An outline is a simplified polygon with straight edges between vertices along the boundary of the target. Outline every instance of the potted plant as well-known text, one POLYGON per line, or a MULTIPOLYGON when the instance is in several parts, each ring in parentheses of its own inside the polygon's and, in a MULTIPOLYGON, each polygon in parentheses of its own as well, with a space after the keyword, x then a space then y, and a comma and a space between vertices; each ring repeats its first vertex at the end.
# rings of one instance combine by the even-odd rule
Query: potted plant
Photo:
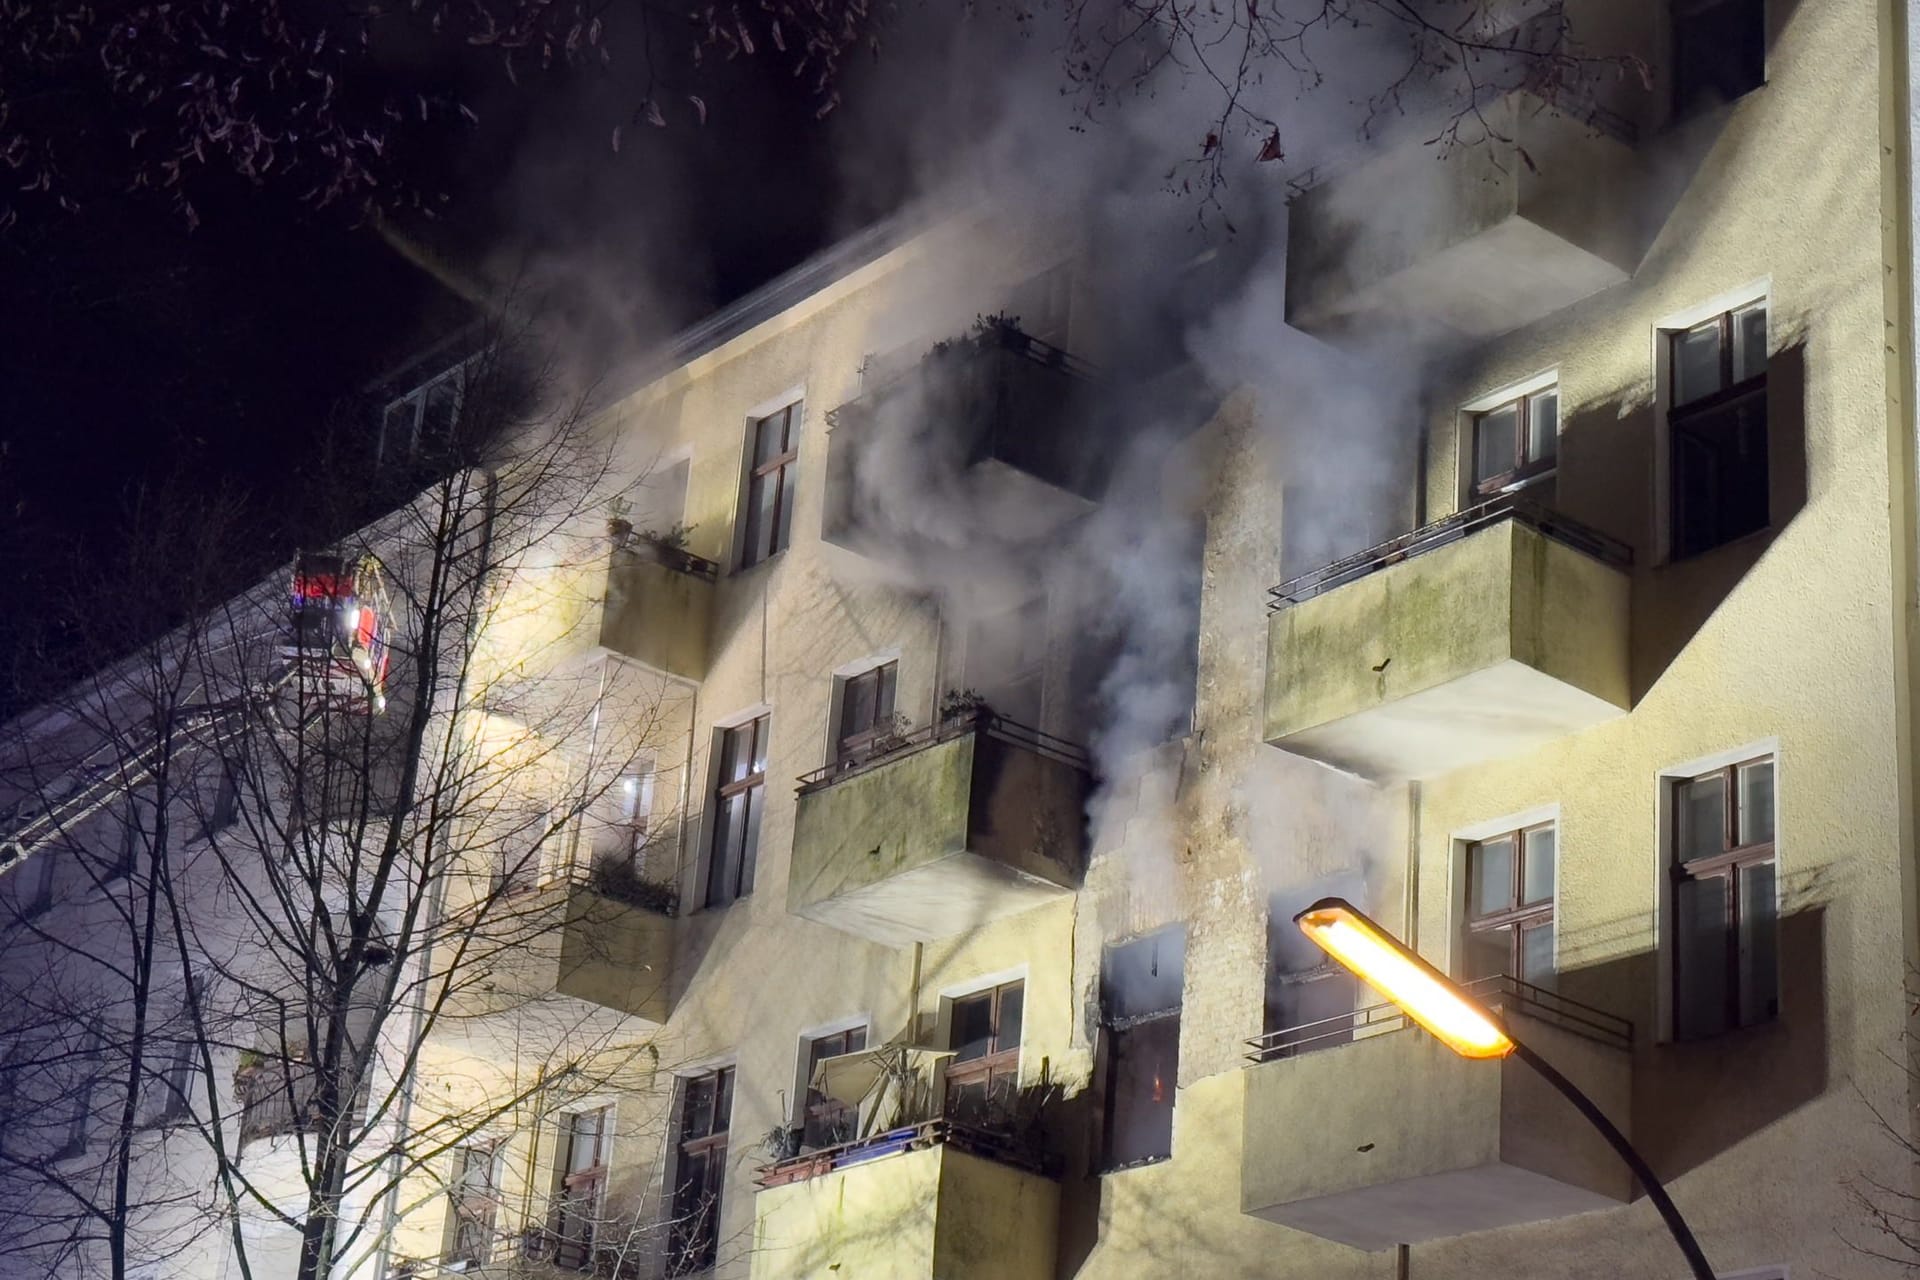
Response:
POLYGON ((608 535, 614 546, 623 548, 629 545, 634 531, 630 518, 631 502, 624 497, 616 496, 607 502, 607 527, 608 535))

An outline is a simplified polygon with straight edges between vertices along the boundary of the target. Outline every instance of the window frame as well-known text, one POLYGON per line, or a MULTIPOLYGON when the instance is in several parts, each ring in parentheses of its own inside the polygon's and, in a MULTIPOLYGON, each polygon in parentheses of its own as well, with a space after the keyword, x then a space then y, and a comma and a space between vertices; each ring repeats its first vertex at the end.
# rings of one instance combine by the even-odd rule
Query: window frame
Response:
POLYGON ((1476 402, 1479 407, 1468 409, 1466 422, 1467 490, 1469 502, 1474 505, 1532 485, 1555 474, 1559 462, 1560 410, 1560 390, 1557 378, 1544 384, 1515 391, 1494 403, 1476 402), (1510 452, 1514 465, 1484 478, 1477 477, 1480 427, 1484 420, 1507 409, 1514 410, 1514 438, 1510 452), (1555 401, 1552 453, 1540 458, 1531 457, 1531 428, 1535 402, 1550 393, 1555 401))
POLYGON ((751 715, 716 727, 712 752, 711 774, 713 783, 708 792, 711 809, 704 840, 703 879, 701 898, 703 909, 721 909, 753 893, 759 834, 753 823, 755 803, 764 805, 767 774, 771 759, 771 710, 761 710, 751 715), (722 880, 727 869, 720 843, 731 829, 723 818, 728 802, 741 795, 747 796, 739 816, 752 838, 743 835, 740 860, 732 870, 731 885, 722 880), (740 733, 747 733, 745 771, 739 778, 724 778, 731 740, 740 733), (762 762, 759 770, 752 769, 756 758, 762 762))
POLYGON ((615 1106, 609 1103, 570 1110, 561 1115, 563 1140, 556 1155, 553 1184, 554 1201, 550 1219, 555 1266, 581 1271, 593 1270, 598 1230, 611 1163, 610 1150, 614 1135, 615 1106), (583 1169, 574 1170, 574 1144, 580 1137, 578 1121, 587 1116, 599 1116, 599 1122, 593 1137, 595 1163, 583 1169), (569 1220, 576 1213, 572 1206, 585 1202, 587 1206, 584 1234, 578 1239, 567 1238, 569 1220), (577 1248, 577 1259, 565 1256, 577 1248), (586 1197, 579 1193, 585 1187, 586 1197))
POLYGON ((942 1115, 953 1112, 957 1089, 981 1085, 990 1098, 996 1084, 1011 1078, 1012 1089, 1019 1089, 1021 1046, 1025 1031, 1025 975, 1019 975, 949 998, 946 1044, 955 1055, 946 1065, 942 1104, 942 1115), (957 1057, 960 1047, 955 1041, 959 1034, 961 1006, 988 1000, 991 1048, 979 1056, 963 1060, 957 1057), (1018 989, 1021 995, 1021 1017, 1019 1034, 1010 1047, 1001 1043, 1006 993, 1018 989))
POLYGON ((795 395, 765 412, 756 411, 748 417, 743 475, 740 540, 737 568, 743 571, 774 560, 792 544, 792 506, 796 492, 800 437, 804 422, 804 395, 795 395), (755 534, 764 484, 774 486, 765 551, 757 549, 755 534), (764 462, 756 461, 763 428, 779 419, 782 449, 764 462))
MULTIPOLYGON (((1775 306, 1770 278, 1763 277, 1722 293, 1689 308, 1664 316, 1650 327, 1650 355, 1655 374, 1655 426, 1654 475, 1655 505, 1654 553, 1657 564, 1670 564, 1692 559, 1744 538, 1770 530, 1775 515, 1771 490, 1774 470, 1772 424, 1767 423, 1767 520, 1759 528, 1712 545, 1678 553, 1678 468, 1674 465, 1676 413, 1682 427, 1759 390, 1764 398, 1773 352, 1775 306), (1675 340, 1707 323, 1730 317, 1756 307, 1764 309, 1767 319, 1766 369, 1735 387, 1725 384, 1716 392, 1678 407, 1673 406, 1676 385, 1675 340)), ((1722 330, 1722 377, 1729 377, 1732 345, 1722 330)))
POLYGON ((797 1096, 799 1101, 798 1127, 805 1133, 812 1130, 817 1120, 824 1126, 830 1122, 836 1126, 848 1116, 852 1116, 857 1126, 858 1108, 830 1098, 816 1098, 811 1083, 815 1071, 821 1062, 833 1057, 862 1052, 869 1048, 871 1032, 869 1019, 863 1018, 838 1027, 803 1034, 800 1041, 799 1063, 802 1072, 797 1096), (817 1048, 838 1040, 842 1046, 829 1053, 817 1053, 817 1048), (857 1036, 859 1044, 852 1043, 857 1036))
POLYGON ((1778 949, 1780 924, 1779 845, 1779 753, 1775 747, 1737 752, 1733 758, 1662 776, 1667 811, 1664 816, 1665 886, 1662 940, 1667 962, 1668 1028, 1674 1041, 1702 1040, 1779 1021, 1781 1000, 1778 949), (1688 1028, 1683 1020, 1685 972, 1681 934, 1681 885, 1713 879, 1726 880, 1724 999, 1721 1028, 1706 1032, 1688 1028), (1771 918, 1775 941, 1773 1007, 1766 1015, 1748 1021, 1742 1013, 1744 991, 1740 963, 1742 908, 1742 872, 1765 864, 1773 870, 1774 896, 1771 918), (1685 789, 1693 784, 1717 780, 1721 786, 1721 853, 1689 861, 1684 859, 1685 789), (1772 837, 1766 840, 1741 844, 1739 780, 1740 770, 1764 762, 1772 770, 1772 837))
POLYGON ((1511 928, 1506 965, 1500 975, 1535 986, 1550 987, 1559 970, 1557 904, 1559 889, 1560 826, 1557 815, 1461 840, 1461 855, 1464 879, 1459 899, 1460 948, 1454 972, 1467 980, 1472 935, 1511 928), (1473 902, 1475 851, 1503 840, 1512 841, 1513 853, 1506 905, 1494 911, 1476 913, 1473 902), (1546 898, 1534 901, 1525 900, 1526 836, 1543 831, 1554 832, 1553 887, 1546 898), (1525 931, 1544 925, 1555 929, 1552 968, 1543 981, 1525 971, 1525 931))
POLYGON ((727 1062, 678 1079, 679 1094, 674 1101, 673 1133, 674 1171, 667 1197, 669 1212, 666 1272, 670 1277, 697 1274, 715 1266, 720 1235, 718 1222, 723 1211, 726 1168, 732 1111, 738 1084, 735 1065, 727 1062), (710 1080, 714 1082, 706 1130, 689 1138, 689 1116, 695 1086, 710 1080), (685 1168, 693 1155, 703 1157, 703 1178, 698 1188, 685 1178, 685 1168), (683 1210, 690 1188, 706 1202, 683 1210), (693 1214, 703 1215, 690 1227, 687 1222, 693 1214))
POLYGON ((860 763, 867 757, 874 742, 893 733, 898 698, 899 659, 895 657, 882 660, 860 670, 836 678, 832 740, 832 762, 843 767, 860 763), (851 700, 862 681, 874 682, 873 712, 865 728, 848 733, 847 726, 851 700), (884 693, 884 711, 881 706, 881 693, 884 693))
POLYGON ((490 891, 496 898, 510 900, 524 897, 538 891, 542 885, 543 846, 560 828, 555 819, 557 806, 549 804, 544 806, 529 805, 523 815, 523 825, 504 835, 494 848, 494 863, 490 877, 490 891), (523 834, 530 831, 534 834, 526 844, 521 844, 523 834))
POLYGON ((447 1189, 449 1201, 446 1236, 442 1254, 442 1263, 485 1266, 493 1260, 494 1244, 499 1234, 499 1216, 504 1197, 501 1192, 503 1156, 506 1145, 505 1139, 476 1139, 457 1144, 451 1153, 454 1163, 454 1172, 447 1189), (482 1158, 485 1180, 484 1189, 476 1195, 467 1179, 472 1170, 470 1158, 477 1154, 482 1158), (478 1227, 481 1239, 476 1249, 462 1248, 462 1226, 468 1222, 478 1227), (483 1202, 484 1208, 478 1213, 471 1212, 468 1205, 477 1200, 483 1202))

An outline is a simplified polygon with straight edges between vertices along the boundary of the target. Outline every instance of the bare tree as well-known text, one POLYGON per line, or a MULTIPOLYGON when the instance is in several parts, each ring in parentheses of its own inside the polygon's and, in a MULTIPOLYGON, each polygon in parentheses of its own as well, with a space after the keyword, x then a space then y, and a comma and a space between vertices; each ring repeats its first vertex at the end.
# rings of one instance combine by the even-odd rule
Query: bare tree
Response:
MULTIPOLYGON (((383 1249, 409 1186, 442 1184, 458 1150, 571 1096, 656 1071, 664 966, 644 963, 672 902, 675 841, 637 838, 617 792, 684 711, 669 680, 603 654, 594 631, 608 551, 600 510, 621 479, 580 398, 544 395, 515 343, 493 340, 463 366, 459 414, 437 434, 408 441, 416 496, 384 519, 301 555, 291 577, 235 599, 205 602, 182 628, 128 649, 102 634, 101 650, 125 653, 62 700, 12 726, 4 748, 14 808, 0 832, 0 892, 12 917, 0 960, 8 1011, 1 1052, 0 1255, 30 1258, 64 1274, 122 1276, 195 1250, 226 1249, 242 1275, 329 1277, 383 1249)), ((138 598, 208 584, 238 522, 183 505, 135 528, 125 574, 129 634, 138 634, 138 598)))

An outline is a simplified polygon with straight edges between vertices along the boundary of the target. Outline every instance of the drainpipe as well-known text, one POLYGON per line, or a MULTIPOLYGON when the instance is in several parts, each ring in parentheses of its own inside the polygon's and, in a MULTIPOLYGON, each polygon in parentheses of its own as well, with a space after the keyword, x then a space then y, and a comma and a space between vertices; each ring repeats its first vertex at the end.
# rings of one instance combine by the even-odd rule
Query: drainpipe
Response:
POLYGON ((1404 1243, 1396 1245, 1395 1268, 1395 1280, 1409 1280, 1410 1274, 1410 1246, 1404 1243))
POLYGON ((1421 784, 1417 781, 1408 781, 1407 786, 1407 838, 1404 903, 1405 920, 1403 936, 1408 947, 1417 951, 1419 946, 1419 860, 1421 784))

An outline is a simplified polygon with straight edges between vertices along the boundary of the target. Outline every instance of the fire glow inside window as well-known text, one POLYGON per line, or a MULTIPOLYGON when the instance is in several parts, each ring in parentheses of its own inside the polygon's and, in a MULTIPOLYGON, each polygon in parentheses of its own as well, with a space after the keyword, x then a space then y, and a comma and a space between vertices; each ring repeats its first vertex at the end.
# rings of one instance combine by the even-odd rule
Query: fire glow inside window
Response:
POLYGON ((1105 1048, 1105 1134, 1103 1168, 1113 1170, 1169 1158, 1172 1153, 1173 1113, 1177 1078, 1184 967, 1185 930, 1175 927, 1108 949, 1102 963, 1101 1003, 1105 1048))

